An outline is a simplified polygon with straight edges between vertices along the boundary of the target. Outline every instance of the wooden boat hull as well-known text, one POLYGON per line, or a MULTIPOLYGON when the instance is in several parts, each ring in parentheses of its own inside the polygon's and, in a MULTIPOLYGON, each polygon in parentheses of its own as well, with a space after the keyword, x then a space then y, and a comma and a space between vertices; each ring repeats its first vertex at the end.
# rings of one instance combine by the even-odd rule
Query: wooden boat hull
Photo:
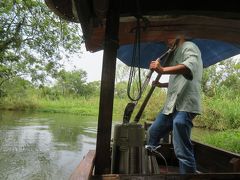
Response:
POLYGON ((193 143, 197 165, 199 173, 195 174, 186 174, 184 175, 180 174, 176 171, 177 167, 177 160, 174 154, 172 144, 163 144, 161 148, 161 153, 166 159, 169 165, 169 170, 167 174, 164 170, 164 162, 158 159, 160 170, 160 174, 112 174, 94 175, 94 165, 95 151, 93 150, 89 151, 85 158, 81 161, 79 166, 74 171, 70 178, 71 180, 82 179, 87 179, 118 180, 125 180, 129 179, 140 180, 174 179, 178 180, 185 179, 199 179, 203 180, 208 179, 240 179, 240 155, 226 151, 194 141, 192 141, 193 143), (175 167, 176 168, 170 168, 175 167))
POLYGON ((172 174, 148 175, 120 175, 122 174, 116 175, 114 174, 112 175, 93 176, 89 179, 96 180, 100 180, 98 179, 105 180, 236 180, 240 178, 240 175, 238 174, 220 174, 222 173, 216 174, 212 174, 207 173, 209 174, 196 174, 198 175, 192 174, 182 175, 176 174, 172 174))

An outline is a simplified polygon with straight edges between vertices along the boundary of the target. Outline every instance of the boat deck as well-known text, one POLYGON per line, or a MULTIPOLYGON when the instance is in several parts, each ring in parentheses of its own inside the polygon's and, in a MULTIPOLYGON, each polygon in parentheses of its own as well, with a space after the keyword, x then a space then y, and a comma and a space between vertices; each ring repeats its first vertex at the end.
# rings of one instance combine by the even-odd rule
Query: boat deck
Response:
POLYGON ((159 166, 160 172, 160 174, 166 174, 171 173, 178 174, 179 170, 179 167, 174 166, 170 166, 166 167, 166 166, 161 165, 159 166))
POLYGON ((174 157, 172 157, 171 144, 167 144, 162 148, 162 152, 168 162, 167 168, 165 164, 162 159, 156 159, 158 160, 160 172, 157 174, 112 174, 94 175, 94 169, 95 151, 93 150, 89 151, 79 165, 71 175, 70 180, 85 180, 89 179, 98 180, 156 180, 167 180, 171 179, 178 180, 215 180, 222 179, 233 180, 240 179, 240 155, 228 152, 227 152, 194 142, 195 148, 198 153, 197 160, 198 165, 197 166, 201 167, 204 171, 199 172, 195 174, 179 174, 179 169, 176 162, 174 157), (199 152, 204 152, 205 156, 204 156, 199 152), (218 159, 215 158, 218 157, 218 159))

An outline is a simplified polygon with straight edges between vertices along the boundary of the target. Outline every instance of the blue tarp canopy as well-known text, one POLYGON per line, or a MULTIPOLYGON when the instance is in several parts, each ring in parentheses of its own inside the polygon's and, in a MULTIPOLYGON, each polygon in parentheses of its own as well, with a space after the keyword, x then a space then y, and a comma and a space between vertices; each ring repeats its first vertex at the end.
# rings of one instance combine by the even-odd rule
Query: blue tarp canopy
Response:
MULTIPOLYGON (((236 44, 224 42, 222 41, 203 39, 193 39, 191 41, 198 45, 199 48, 201 52, 203 63, 204 68, 208 67, 216 63, 234 56, 240 54, 240 44, 236 44)), ((167 49, 166 45, 162 42, 148 42, 146 43, 141 43, 140 46, 140 65, 136 64, 132 66, 139 66, 139 67, 148 69, 150 61, 154 60, 163 54, 167 49)), ((127 45, 123 45, 118 49, 117 58, 121 60, 124 63, 130 67, 132 63, 133 49, 134 44, 129 44, 127 45)))

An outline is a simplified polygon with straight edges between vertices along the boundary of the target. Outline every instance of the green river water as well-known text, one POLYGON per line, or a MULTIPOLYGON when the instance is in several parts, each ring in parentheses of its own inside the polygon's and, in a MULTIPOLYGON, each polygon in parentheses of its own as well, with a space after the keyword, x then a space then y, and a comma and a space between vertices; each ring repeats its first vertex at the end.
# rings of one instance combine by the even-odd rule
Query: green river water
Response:
MULTIPOLYGON (((69 114, 28 113, 22 112, 0 111, 0 180, 63 180, 68 179, 70 175, 77 166, 86 153, 91 149, 95 149, 97 129, 97 121, 98 117, 73 115, 69 114)), ((201 132, 197 132, 196 134, 201 136, 201 132)))

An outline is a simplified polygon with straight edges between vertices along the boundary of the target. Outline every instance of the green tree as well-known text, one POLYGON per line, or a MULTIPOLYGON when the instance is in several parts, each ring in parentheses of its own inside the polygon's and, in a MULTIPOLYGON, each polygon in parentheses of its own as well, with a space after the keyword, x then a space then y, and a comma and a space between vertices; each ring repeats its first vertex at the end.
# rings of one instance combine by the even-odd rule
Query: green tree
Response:
POLYGON ((240 87, 240 60, 236 58, 231 58, 210 67, 204 70, 203 76, 202 87, 204 94, 208 96, 212 96, 216 95, 217 91, 217 89, 223 86, 225 86, 230 90, 234 90, 232 91, 237 92, 240 87))
POLYGON ((57 87, 62 90, 62 95, 68 95, 72 94, 77 95, 82 95, 80 96, 86 95, 87 88, 86 90, 87 85, 86 81, 87 77, 87 75, 86 71, 79 69, 81 70, 75 70, 70 72, 63 70, 60 71, 57 78, 57 87))
POLYGON ((125 81, 121 81, 123 82, 118 82, 115 86, 115 95, 120 98, 126 98, 127 96, 127 82, 125 81))
POLYGON ((206 69, 205 68, 204 75, 203 88, 204 92, 203 101, 204 106, 203 107, 204 112, 202 116, 199 117, 199 121, 195 121, 196 125, 204 126, 210 129, 216 129, 218 130, 239 128, 240 124, 239 117, 239 113, 238 106, 240 98, 239 90, 240 86, 240 60, 236 57, 232 57, 234 58, 228 59, 206 69))
MULTIPOLYGON (((235 59, 230 61, 227 61, 223 63, 220 63, 221 68, 220 73, 221 71, 222 77, 223 77, 221 83, 220 81, 220 86, 225 86, 232 90, 234 92, 236 92, 232 94, 239 93, 240 85, 240 57, 239 59, 235 59)), ((233 96, 235 96, 234 94, 233 96)))
POLYGON ((81 50, 82 37, 81 36, 80 25, 75 23, 70 23, 62 20, 52 12, 48 8, 42 0, 2 0, 0 3, 0 89, 2 84, 13 77, 19 76, 24 78, 28 77, 33 82, 44 83, 46 79, 46 76, 54 76, 58 70, 62 67, 61 63, 59 62, 64 54, 68 54, 78 52, 81 50))
POLYGON ((101 82, 99 81, 95 81, 87 83, 86 89, 87 93, 87 95, 91 95, 98 96, 100 95, 100 88, 101 82))

